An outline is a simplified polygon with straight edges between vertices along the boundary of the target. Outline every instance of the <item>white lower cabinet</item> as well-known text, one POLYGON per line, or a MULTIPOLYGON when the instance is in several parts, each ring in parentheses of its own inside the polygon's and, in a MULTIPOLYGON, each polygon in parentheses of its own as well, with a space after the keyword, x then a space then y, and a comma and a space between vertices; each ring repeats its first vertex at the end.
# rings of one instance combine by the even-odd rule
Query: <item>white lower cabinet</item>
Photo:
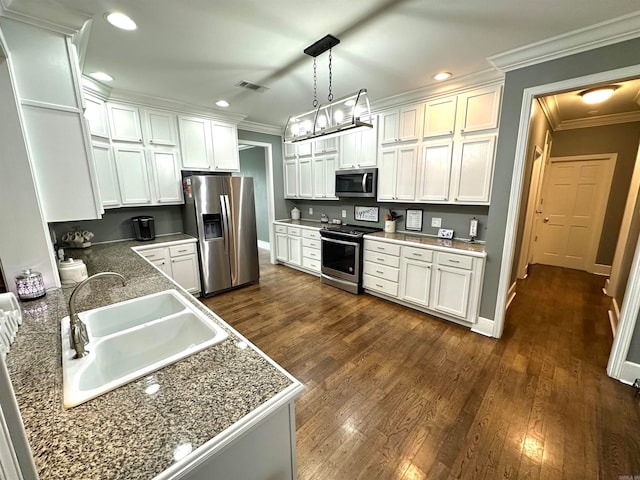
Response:
POLYGON ((291 266, 318 275, 321 268, 321 244, 319 227, 295 226, 285 223, 279 223, 274 223, 276 242, 276 257, 278 261, 286 265, 291 266))
POLYGON ((433 308, 438 311, 466 319, 468 310, 469 291, 471 280, 471 272, 451 267, 437 265, 434 283, 434 295, 433 308))
POLYGON ((142 247, 135 248, 136 251, 152 263, 159 269, 190 293, 195 294, 199 294, 201 290, 200 284, 199 265, 197 257, 197 250, 195 242, 184 242, 180 243, 173 242, 169 244, 164 244, 160 243, 142 247))
POLYGON ((302 240, 299 236, 293 235, 288 235, 288 251, 289 255, 288 262, 294 265, 301 266, 302 264, 302 240))
POLYGON ((401 280, 400 299, 425 307, 429 307, 430 301, 430 296, 433 252, 423 249, 402 246, 401 271, 401 280))
POLYGON ((364 244, 363 279, 363 287, 389 296, 398 297, 400 271, 400 246, 381 242, 365 240, 364 244))

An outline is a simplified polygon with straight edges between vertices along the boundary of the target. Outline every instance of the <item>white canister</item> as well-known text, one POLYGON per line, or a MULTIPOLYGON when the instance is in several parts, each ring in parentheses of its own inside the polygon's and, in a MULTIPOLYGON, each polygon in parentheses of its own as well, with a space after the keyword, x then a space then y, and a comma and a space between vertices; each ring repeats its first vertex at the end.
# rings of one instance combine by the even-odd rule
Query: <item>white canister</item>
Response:
POLYGON ((88 278, 88 274, 86 266, 82 260, 78 259, 68 258, 69 259, 59 262, 59 267, 58 265, 62 285, 74 285, 88 278))
POLYGON ((296 207, 294 207, 291 211, 291 216, 292 220, 299 220, 300 218, 300 210, 296 207))
POLYGON ((386 220, 385 222, 384 231, 387 233, 395 233, 396 229, 396 221, 394 220, 386 220))

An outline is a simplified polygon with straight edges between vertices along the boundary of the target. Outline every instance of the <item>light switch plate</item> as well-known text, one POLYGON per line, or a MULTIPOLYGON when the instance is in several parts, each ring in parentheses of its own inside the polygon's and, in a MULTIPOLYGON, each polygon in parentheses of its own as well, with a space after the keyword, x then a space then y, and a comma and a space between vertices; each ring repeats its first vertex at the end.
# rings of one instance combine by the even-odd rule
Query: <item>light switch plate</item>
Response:
POLYGON ((342 218, 346 218, 347 216, 347 212, 346 210, 342 210, 342 218))
POLYGON ((438 237, 441 238, 448 239, 452 239, 454 234, 454 230, 452 229, 448 229, 440 228, 438 231, 438 237))
POLYGON ((313 214, 313 208, 311 207, 310 206, 308 210, 310 216, 311 215, 313 214))
POLYGON ((437 227, 437 228, 441 227, 441 220, 443 219, 436 217, 432 217, 431 222, 431 226, 433 227, 437 227))

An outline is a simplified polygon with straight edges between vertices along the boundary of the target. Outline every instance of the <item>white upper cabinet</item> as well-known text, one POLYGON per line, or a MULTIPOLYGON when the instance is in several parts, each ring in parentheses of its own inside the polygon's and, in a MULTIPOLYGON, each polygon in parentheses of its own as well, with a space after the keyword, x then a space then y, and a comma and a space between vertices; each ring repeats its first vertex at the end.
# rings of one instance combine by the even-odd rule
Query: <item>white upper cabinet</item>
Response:
POLYGON ((85 97, 85 107, 84 116, 89 123, 90 131, 91 135, 107 139, 110 138, 107 111, 106 104, 101 100, 91 96, 87 95, 85 97))
POLYGON ((409 146, 405 147, 394 147, 382 149, 379 165, 379 177, 378 200, 397 201, 415 201, 415 180, 416 172, 417 150, 417 146, 409 146))
POLYGON ((298 157, 302 157, 311 156, 313 152, 312 146, 312 142, 308 141, 310 142, 304 142, 296 144, 297 154, 298 157))
POLYGON ((218 122, 211 122, 213 149, 213 165, 214 169, 224 171, 239 171, 239 154, 237 140, 237 128, 233 125, 226 124, 218 122))
POLYGON ((415 104, 385 111, 380 114, 380 143, 385 144, 406 141, 415 141, 418 139, 420 119, 421 104, 415 104))
POLYGON ((299 185, 298 198, 313 198, 312 170, 312 158, 302 158, 298 160, 299 185))
POLYGON ((424 109, 423 136, 425 138, 440 136, 449 136, 454 134, 456 117, 457 97, 453 96, 438 99, 426 102, 424 109))
POLYGON ((341 142, 339 156, 339 163, 338 168, 343 169, 353 169, 371 167, 377 166, 377 130, 376 121, 373 120, 373 128, 355 132, 340 137, 341 142))
POLYGON ((284 147, 283 146, 284 157, 289 158, 295 158, 297 155, 297 151, 296 144, 288 143, 283 143, 284 147))
POLYGON ((212 149, 212 145, 210 124, 209 120, 193 117, 179 116, 179 127, 182 167, 188 170, 207 170, 211 168, 213 154, 212 149))
POLYGON ((284 182, 285 198, 298 198, 298 161, 299 160, 295 159, 284 161, 284 182))
POLYGON ((108 103, 109 122, 112 140, 117 141, 134 142, 141 143, 143 139, 142 134, 139 109, 133 106, 110 103, 108 103))
POLYGON ((92 142, 93 155, 99 189, 103 207, 107 208, 112 207, 119 207, 121 203, 120 191, 119 189, 117 171, 110 143, 92 142))
POLYGON ((457 144, 454 151, 453 168, 453 200, 457 203, 485 204, 489 203, 493 171, 493 164, 495 144, 495 135, 485 135, 481 136, 474 136, 466 138, 457 144))
POLYGON ((145 138, 147 143, 153 145, 177 146, 176 121, 176 115, 172 113, 152 110, 145 110, 146 125, 145 138))
POLYGON ((177 152, 172 149, 150 149, 149 154, 155 190, 154 200, 159 203, 182 203, 183 201, 181 178, 177 156, 177 152))
POLYGON ((314 157, 313 162, 313 171, 312 175, 313 179, 313 197, 317 199, 335 199, 335 179, 336 159, 336 155, 326 155, 328 156, 314 157))
POLYGON ((418 171, 418 191, 417 200, 427 202, 437 202, 449 200, 450 179, 453 148, 453 143, 450 139, 449 141, 431 142, 423 144, 422 153, 420 160, 418 171))
POLYGON ((143 204, 147 204, 151 203, 151 198, 149 177, 144 147, 117 145, 114 149, 117 167, 119 174, 119 181, 122 203, 124 205, 143 204))
POLYGON ((458 100, 459 108, 458 112, 460 133, 463 134, 497 128, 500 105, 501 89, 499 85, 476 90, 465 94, 460 95, 458 100))
POLYGON ((316 154, 333 153, 337 151, 338 139, 337 137, 330 137, 321 139, 315 141, 313 145, 313 151, 314 155, 316 154))

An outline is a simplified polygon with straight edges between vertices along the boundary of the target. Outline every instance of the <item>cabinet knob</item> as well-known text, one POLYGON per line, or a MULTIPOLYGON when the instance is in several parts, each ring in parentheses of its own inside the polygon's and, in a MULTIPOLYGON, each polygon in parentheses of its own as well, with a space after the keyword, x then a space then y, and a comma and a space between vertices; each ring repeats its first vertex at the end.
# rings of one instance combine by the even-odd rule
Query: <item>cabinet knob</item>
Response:
POLYGON ((449 130, 449 134, 453 134, 454 133, 453 130, 449 130))

